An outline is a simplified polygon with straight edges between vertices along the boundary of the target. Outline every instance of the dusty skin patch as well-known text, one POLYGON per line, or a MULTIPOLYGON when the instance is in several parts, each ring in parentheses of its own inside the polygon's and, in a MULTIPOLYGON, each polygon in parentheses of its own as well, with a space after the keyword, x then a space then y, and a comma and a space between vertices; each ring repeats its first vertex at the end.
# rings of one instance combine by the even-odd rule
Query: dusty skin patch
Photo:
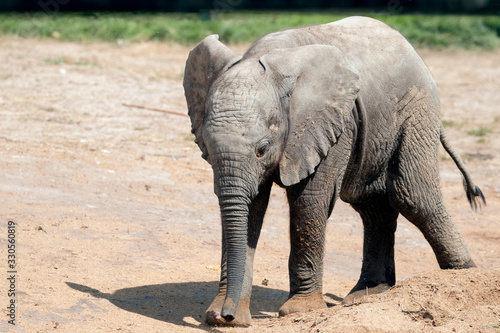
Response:
MULTIPOLYGON (((368 303, 342 307, 339 302, 355 284, 361 267, 362 229, 360 219, 350 207, 339 201, 329 222, 326 238, 324 297, 330 308, 276 319, 277 311, 287 298, 288 215, 283 191, 275 187, 256 255, 252 304, 253 326, 247 329, 211 328, 202 323, 204 314, 216 294, 220 251, 220 230, 217 200, 213 192, 211 171, 193 142, 188 118, 125 107, 121 103, 148 105, 186 112, 181 81, 188 48, 172 45, 146 43, 126 45, 104 44, 83 44, 3 38, 0 42, 0 194, 1 205, 0 252, 2 270, 6 271, 6 221, 17 222, 18 290, 17 327, 7 326, 4 316, 0 322, 0 331, 27 332, 196 332, 200 331, 245 332, 413 332, 497 332, 491 325, 499 325, 500 211, 500 147, 499 143, 500 123, 500 53, 463 52, 457 53, 420 52, 437 80, 443 105, 442 116, 451 142, 466 159, 467 167, 487 198, 488 205, 475 214, 468 206, 458 170, 443 152, 441 171, 444 198, 450 214, 467 243, 479 270, 440 272, 429 246, 417 230, 401 218, 396 237, 396 266, 398 285, 383 295, 371 297, 368 303), (491 128, 483 137, 468 135, 468 131, 483 127, 491 128)), ((0 283, 0 313, 5 316, 7 302, 5 282, 0 283)))

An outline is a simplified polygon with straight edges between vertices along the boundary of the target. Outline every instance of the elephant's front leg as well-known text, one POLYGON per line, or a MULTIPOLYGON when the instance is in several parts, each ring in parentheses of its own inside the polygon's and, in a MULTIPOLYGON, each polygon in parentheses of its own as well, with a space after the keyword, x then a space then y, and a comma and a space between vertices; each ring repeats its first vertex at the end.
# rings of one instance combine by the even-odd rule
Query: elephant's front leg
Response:
POLYGON ((296 188, 288 191, 290 206, 290 234, 291 248, 289 262, 290 293, 289 298, 279 310, 279 315, 283 316, 291 313, 326 308, 322 295, 322 285, 324 246, 326 224, 334 198, 333 191, 324 188, 317 191, 311 191, 306 188, 300 190, 300 184, 296 188))
POLYGON ((265 212, 267 208, 272 182, 259 190, 259 193, 250 206, 248 222, 246 257, 243 287, 241 294, 240 299, 234 320, 228 321, 220 315, 226 298, 227 284, 227 262, 225 240, 225 234, 222 235, 222 245, 221 274, 218 293, 213 301, 205 313, 205 323, 212 325, 247 326, 251 324, 250 302, 253 274, 253 262, 255 251, 260 233, 265 212))
POLYGON ((368 295, 384 292, 394 285, 396 281, 394 255, 394 241, 398 212, 391 206, 387 197, 383 196, 377 196, 360 204, 352 204, 353 208, 360 213, 364 227, 363 262, 360 278, 357 283, 343 300, 341 304, 351 304, 362 300, 368 295))

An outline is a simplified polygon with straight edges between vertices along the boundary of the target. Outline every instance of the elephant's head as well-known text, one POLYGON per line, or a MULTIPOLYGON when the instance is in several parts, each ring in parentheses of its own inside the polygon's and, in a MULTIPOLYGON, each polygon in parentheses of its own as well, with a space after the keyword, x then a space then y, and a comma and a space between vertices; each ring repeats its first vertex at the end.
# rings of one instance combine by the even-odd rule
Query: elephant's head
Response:
POLYGON ((214 173, 214 188, 219 200, 227 254, 227 297, 221 315, 230 320, 234 315, 242 288, 247 241, 247 226, 249 206, 258 193, 259 186, 273 177, 285 186, 293 185, 312 174, 342 133, 353 108, 358 91, 358 76, 338 48, 332 46, 310 45, 273 51, 260 57, 242 57, 220 43, 216 35, 205 38, 191 51, 185 69, 184 88, 195 139, 205 158, 212 166, 214 173))

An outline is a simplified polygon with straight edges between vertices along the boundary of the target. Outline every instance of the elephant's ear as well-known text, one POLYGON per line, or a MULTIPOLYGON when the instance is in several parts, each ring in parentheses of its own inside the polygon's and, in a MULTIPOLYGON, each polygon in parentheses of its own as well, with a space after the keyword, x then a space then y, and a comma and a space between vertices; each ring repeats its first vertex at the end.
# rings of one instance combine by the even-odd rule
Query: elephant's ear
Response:
POLYGON ((336 142, 343 131, 347 120, 354 105, 359 89, 359 77, 356 71, 337 47, 324 45, 308 45, 300 47, 276 51, 262 56, 260 62, 266 70, 276 71, 276 79, 283 92, 290 97, 289 102, 289 130, 287 142, 279 165, 281 181, 286 186, 296 184, 314 172, 316 167, 336 142))
POLYGON ((203 158, 207 159, 207 151, 202 139, 202 129, 205 117, 206 107, 206 99, 211 84, 218 75, 235 63, 241 59, 241 55, 234 52, 227 47, 218 40, 218 35, 211 35, 202 40, 194 49, 190 51, 186 64, 183 83, 188 109, 188 113, 190 117, 192 126, 191 132, 195 135, 195 141, 198 145, 202 153, 203 158))

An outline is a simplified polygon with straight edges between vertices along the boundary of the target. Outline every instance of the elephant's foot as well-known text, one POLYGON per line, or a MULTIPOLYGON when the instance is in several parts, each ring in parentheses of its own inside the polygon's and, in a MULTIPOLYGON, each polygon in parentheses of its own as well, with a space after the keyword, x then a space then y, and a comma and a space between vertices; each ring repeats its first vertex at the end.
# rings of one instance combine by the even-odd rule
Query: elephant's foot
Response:
POLYGON ((296 294, 289 298, 282 306, 279 311, 279 317, 284 316, 292 313, 299 312, 303 312, 311 310, 323 309, 327 308, 326 304, 323 299, 322 292, 318 291, 311 294, 296 294))
POLYGON ((341 305, 348 305, 362 302, 366 301, 367 296, 384 292, 392 287, 387 283, 382 283, 373 287, 369 287, 357 284, 346 297, 342 300, 341 305))
POLYGON ((221 316, 221 311, 224 304, 226 293, 219 293, 205 313, 205 322, 210 325, 237 326, 241 326, 245 327, 251 325, 251 315, 249 307, 250 297, 244 299, 240 299, 236 313, 236 315, 234 319, 230 321, 221 316))
POLYGON ((460 260, 450 261, 452 260, 447 261, 439 262, 440 268, 443 269, 464 269, 473 268, 477 267, 472 259, 469 258, 464 260, 458 261, 460 260))

